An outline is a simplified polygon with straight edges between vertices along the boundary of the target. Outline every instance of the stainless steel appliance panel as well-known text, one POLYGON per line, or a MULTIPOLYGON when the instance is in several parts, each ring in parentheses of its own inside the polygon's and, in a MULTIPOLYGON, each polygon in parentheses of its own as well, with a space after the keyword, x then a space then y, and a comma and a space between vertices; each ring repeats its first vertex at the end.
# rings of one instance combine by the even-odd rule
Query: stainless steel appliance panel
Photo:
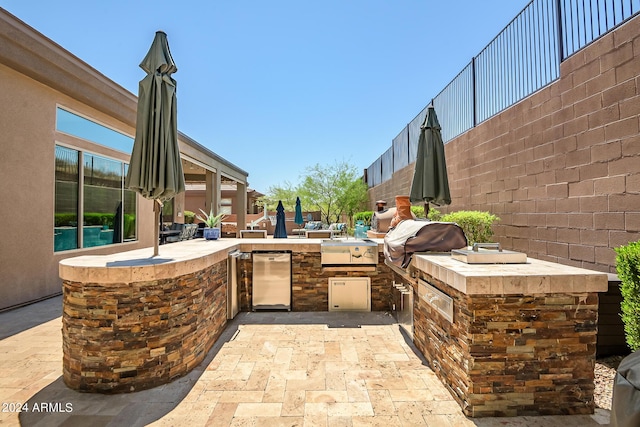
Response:
POLYGON ((239 310, 238 278, 238 269, 237 260, 242 254, 240 251, 236 250, 228 253, 227 272, 227 319, 233 319, 238 314, 239 310))
POLYGON ((452 258, 469 264, 516 264, 527 263, 527 254, 515 251, 503 250, 499 243, 475 243, 471 249, 466 248, 460 249, 455 249, 451 251, 452 258))
POLYGON ((321 265, 374 265, 378 263, 378 244, 368 239, 362 239, 360 240, 324 240, 321 244, 321 265))
POLYGON ((252 295, 252 310, 265 309, 282 309, 291 310, 291 288, 292 284, 291 263, 291 253, 271 252, 253 252, 252 295))
POLYGON ((411 337, 413 337, 413 288, 408 284, 404 284, 393 282, 394 291, 393 296, 394 305, 393 310, 394 316, 399 324, 407 333, 411 337))
POLYGON ((329 279, 329 311, 371 311, 371 279, 368 277, 335 277, 329 279))

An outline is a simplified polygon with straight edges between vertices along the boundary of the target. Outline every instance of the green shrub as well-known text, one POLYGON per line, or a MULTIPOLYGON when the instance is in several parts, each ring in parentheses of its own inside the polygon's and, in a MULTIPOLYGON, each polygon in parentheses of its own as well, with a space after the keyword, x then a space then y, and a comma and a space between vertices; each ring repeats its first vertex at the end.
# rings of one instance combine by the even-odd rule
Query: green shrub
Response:
POLYGON ((54 216, 54 226, 57 227, 68 226, 73 224, 77 225, 78 217, 76 213, 56 213, 54 216))
POLYGON ((630 347, 631 351, 637 351, 640 347, 640 241, 616 248, 616 269, 621 282, 620 288, 623 299, 621 303, 621 316, 624 326, 627 345, 630 347))
POLYGON ((186 224, 190 224, 194 223, 195 216, 196 216, 195 212, 189 211, 190 210, 185 210, 184 213, 184 219, 186 224))
POLYGON ((115 214, 111 213, 84 213, 84 223, 88 226, 105 225, 110 226, 108 227, 113 228, 115 214))
POLYGON ((373 215, 373 211, 361 211, 363 212, 358 212, 354 214, 353 219, 356 224, 357 222, 358 221, 363 221, 364 225, 369 226, 371 225, 371 220, 373 215))
POLYGON ((492 224, 501 219, 496 216, 488 212, 476 211, 457 211, 440 216, 440 221, 447 222, 454 222, 462 228, 467 238, 469 246, 475 243, 483 243, 490 242, 493 235, 492 224))
POLYGON ((411 209, 411 211, 416 218, 425 218, 424 210, 424 206, 413 206, 412 204, 411 209))
POLYGON ((136 215, 134 214, 124 214, 124 222, 123 239, 130 239, 135 237, 136 215))
POLYGON ((442 213, 438 210, 430 206, 429 213, 427 216, 428 219, 432 221, 441 221, 442 215, 442 213))

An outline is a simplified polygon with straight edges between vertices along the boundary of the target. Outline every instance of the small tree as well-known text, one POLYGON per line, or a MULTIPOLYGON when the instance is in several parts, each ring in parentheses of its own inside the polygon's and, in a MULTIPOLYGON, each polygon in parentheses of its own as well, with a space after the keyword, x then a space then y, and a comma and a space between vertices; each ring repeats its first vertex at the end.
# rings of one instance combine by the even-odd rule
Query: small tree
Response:
POLYGON ((263 205, 268 210, 274 211, 277 207, 278 201, 282 201, 284 207, 286 211, 293 211, 295 207, 296 198, 300 189, 288 181, 285 181, 283 185, 270 186, 267 192, 268 196, 261 198, 263 205))
MULTIPOLYGON (((365 207, 368 200, 367 190, 368 188, 366 183, 361 178, 345 177, 347 179, 343 184, 344 192, 343 196, 339 198, 337 203, 338 207, 338 210, 347 215, 350 224, 352 224, 355 213, 361 210, 365 207)), ((338 217, 335 221, 340 221, 338 217)))
POLYGON ((351 215, 361 208, 362 204, 366 202, 367 192, 366 184, 361 179, 354 166, 342 161, 329 166, 322 166, 318 164, 307 168, 299 189, 303 202, 318 209, 325 223, 340 222, 343 214, 351 215))

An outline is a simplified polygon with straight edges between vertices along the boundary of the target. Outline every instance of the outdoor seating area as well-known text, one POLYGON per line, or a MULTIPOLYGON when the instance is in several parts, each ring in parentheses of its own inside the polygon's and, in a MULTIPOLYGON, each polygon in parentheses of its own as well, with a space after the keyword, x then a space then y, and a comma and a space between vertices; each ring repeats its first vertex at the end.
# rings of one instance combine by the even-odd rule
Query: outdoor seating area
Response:
POLYGON ((321 221, 308 221, 303 228, 293 229, 293 233, 297 233, 299 237, 314 238, 324 238, 343 237, 347 237, 347 223, 332 223, 327 226, 321 221))
POLYGON ((161 243, 171 243, 188 240, 198 237, 202 237, 202 228, 199 227, 198 224, 190 224, 174 223, 167 227, 161 231, 160 235, 161 243), (200 235, 197 233, 200 232, 200 235))
POLYGON ((293 232, 298 234, 300 236, 305 235, 307 231, 314 230, 321 230, 322 228, 322 221, 308 221, 304 226, 303 228, 293 229, 293 232))

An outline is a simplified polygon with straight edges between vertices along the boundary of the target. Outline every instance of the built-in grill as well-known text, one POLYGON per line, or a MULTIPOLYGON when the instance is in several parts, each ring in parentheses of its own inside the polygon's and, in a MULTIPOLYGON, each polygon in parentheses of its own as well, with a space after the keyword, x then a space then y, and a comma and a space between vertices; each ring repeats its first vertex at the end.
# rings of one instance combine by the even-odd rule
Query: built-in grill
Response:
POLYGON ((356 239, 354 240, 323 240, 321 244, 321 265, 328 265, 337 266, 344 265, 377 265, 378 261, 378 243, 368 239, 356 239))
POLYGON ((502 249, 500 243, 475 243, 472 248, 455 249, 451 251, 452 258, 470 264, 519 264, 527 262, 527 255, 524 253, 502 249))

